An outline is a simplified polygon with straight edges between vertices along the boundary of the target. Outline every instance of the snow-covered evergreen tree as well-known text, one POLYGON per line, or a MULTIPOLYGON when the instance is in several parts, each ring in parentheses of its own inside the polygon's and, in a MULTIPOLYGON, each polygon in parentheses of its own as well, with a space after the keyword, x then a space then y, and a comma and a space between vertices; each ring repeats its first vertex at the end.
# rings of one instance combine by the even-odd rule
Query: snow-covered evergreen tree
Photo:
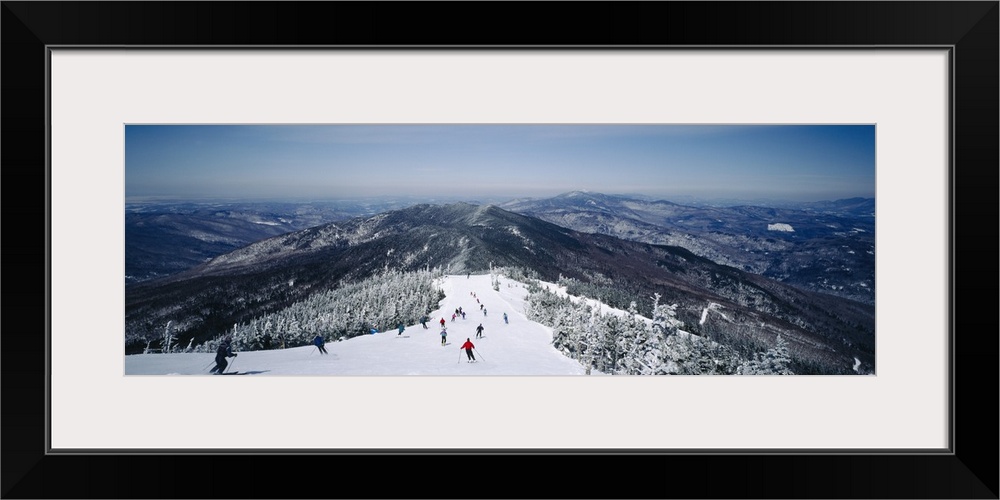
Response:
POLYGON ((164 331, 161 337, 161 353, 168 353, 172 350, 175 339, 173 335, 173 330, 171 329, 172 321, 168 321, 164 329, 164 331))
POLYGON ((592 310, 589 317, 585 316, 581 318, 585 321, 583 325, 584 329, 582 333, 582 343, 584 347, 584 364, 586 368, 586 374, 590 376, 592 368, 604 373, 604 342, 603 338, 605 331, 599 310, 592 310))
POLYGON ((626 330, 625 325, 625 321, 615 315, 609 314, 598 317, 595 323, 599 330, 598 339, 600 343, 600 349, 601 355, 596 366, 603 373, 614 374, 618 372, 620 363, 622 358, 622 352, 619 345, 619 338, 625 334, 626 330))
POLYGON ((714 374, 734 374, 740 361, 734 352, 722 345, 705 338, 683 332, 679 332, 668 340, 668 355, 673 365, 672 373, 687 375, 714 374))
POLYGON ((621 374, 638 374, 634 360, 630 359, 635 351, 635 345, 641 342, 640 337, 644 338, 647 334, 647 325, 640 317, 636 303, 633 300, 630 304, 627 315, 622 323, 622 331, 614 341, 618 359, 614 373, 621 374))
POLYGON ((775 346, 763 353, 758 353, 753 359, 746 361, 738 367, 737 373, 743 375, 792 375, 795 373, 790 369, 791 359, 787 343, 779 334, 775 342, 775 346))
POLYGON ((676 317, 676 312, 677 304, 668 305, 660 303, 661 294, 655 293, 653 299, 654 299, 652 323, 652 328, 664 339, 675 334, 682 323, 676 317))

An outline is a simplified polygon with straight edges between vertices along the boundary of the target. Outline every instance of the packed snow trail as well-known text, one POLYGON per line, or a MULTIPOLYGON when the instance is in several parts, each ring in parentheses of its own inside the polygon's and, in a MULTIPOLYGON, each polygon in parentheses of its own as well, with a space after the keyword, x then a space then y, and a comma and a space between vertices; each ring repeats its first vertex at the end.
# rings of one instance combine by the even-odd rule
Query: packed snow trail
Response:
MULTIPOLYGON (((498 376, 581 375, 586 372, 581 364, 557 351, 552 345, 552 330, 525 318, 524 301, 527 291, 524 284, 500 277, 500 291, 493 290, 490 275, 467 275, 445 276, 439 283, 446 296, 438 309, 428 315, 427 330, 419 323, 407 325, 402 335, 398 335, 397 325, 379 325, 379 333, 326 343, 329 354, 320 354, 315 346, 276 350, 239 352, 237 357, 229 358, 229 371, 267 376, 282 375, 400 376, 405 375, 494 375, 498 376), (475 346, 476 363, 468 363, 465 351, 459 348, 469 338, 475 346), (445 318, 449 345, 441 347, 440 318, 445 318), (451 316, 459 306, 466 314, 465 320, 459 316, 452 322, 451 316), (484 338, 475 339, 476 329, 482 323, 484 338), (504 324, 503 313, 508 315, 509 324, 504 324), (487 311, 485 316, 480 308, 481 303, 487 311)), ((150 354, 125 356, 125 375, 206 375, 214 363, 215 353, 178 353, 174 354, 150 354)))

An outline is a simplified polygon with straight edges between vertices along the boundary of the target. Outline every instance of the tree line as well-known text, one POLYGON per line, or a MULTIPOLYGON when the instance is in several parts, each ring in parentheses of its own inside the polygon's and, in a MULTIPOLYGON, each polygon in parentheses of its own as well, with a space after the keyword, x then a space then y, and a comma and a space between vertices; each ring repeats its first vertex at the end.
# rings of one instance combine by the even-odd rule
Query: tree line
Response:
MULTIPOLYGON (((658 293, 649 298, 650 317, 642 316, 635 301, 631 301, 625 314, 601 310, 569 295, 559 295, 541 282, 536 272, 515 267, 490 267, 491 283, 497 289, 499 275, 527 284, 525 314, 530 319, 553 329, 553 347, 584 365, 587 371, 615 375, 720 374, 792 374, 788 344, 779 336, 775 347, 748 355, 706 338, 683 331, 684 323, 677 318, 677 304, 663 304, 658 293)), ((163 352, 214 352, 223 337, 232 335, 233 349, 243 351, 308 346, 318 334, 326 341, 336 341, 394 328, 399 324, 415 324, 436 308, 445 297, 437 282, 445 273, 439 268, 408 272, 387 269, 379 274, 354 283, 343 283, 335 289, 319 292, 284 309, 243 322, 199 345, 178 346, 169 322, 160 339, 163 352)))
POLYGON ((640 315, 635 301, 631 301, 625 314, 617 314, 592 307, 582 300, 574 300, 568 295, 560 295, 535 280, 529 280, 525 312, 530 319, 553 329, 553 345, 566 355, 581 362, 589 374, 593 371, 614 375, 718 374, 722 375, 793 374, 790 368, 792 362, 786 341, 779 336, 773 348, 746 356, 724 345, 681 330, 683 323, 677 319, 676 304, 663 304, 659 293, 650 297, 651 319, 640 315))
POLYGON ((234 324, 233 328, 202 344, 193 348, 192 352, 213 352, 225 335, 232 335, 234 349, 243 351, 293 347, 309 345, 318 334, 326 341, 336 341, 367 334, 373 329, 381 331, 394 328, 400 323, 413 324, 437 307, 445 294, 435 283, 444 273, 438 268, 419 271, 407 272, 388 269, 379 274, 354 283, 343 284, 335 289, 314 294, 280 311, 258 317, 246 322, 234 324))

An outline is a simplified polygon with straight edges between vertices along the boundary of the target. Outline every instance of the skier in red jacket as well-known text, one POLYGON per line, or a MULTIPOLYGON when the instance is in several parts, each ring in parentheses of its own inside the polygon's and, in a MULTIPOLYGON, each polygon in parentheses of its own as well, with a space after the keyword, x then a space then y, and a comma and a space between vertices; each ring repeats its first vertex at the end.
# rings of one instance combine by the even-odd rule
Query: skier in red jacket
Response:
POLYGON ((468 357, 469 362, 475 361, 475 358, 473 354, 474 345, 468 337, 466 341, 460 348, 465 349, 468 357))

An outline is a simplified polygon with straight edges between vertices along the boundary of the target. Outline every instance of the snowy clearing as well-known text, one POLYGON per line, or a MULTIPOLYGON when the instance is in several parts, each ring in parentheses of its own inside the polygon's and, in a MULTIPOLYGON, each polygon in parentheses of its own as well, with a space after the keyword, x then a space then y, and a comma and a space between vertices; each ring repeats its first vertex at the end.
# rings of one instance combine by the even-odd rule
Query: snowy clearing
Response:
POLYGON ((724 314, 718 311, 723 307, 721 305, 713 302, 714 303, 709 303, 709 305, 702 310, 702 314, 698 325, 703 325, 707 319, 709 311, 714 311, 726 320, 731 322, 732 320, 724 314))

